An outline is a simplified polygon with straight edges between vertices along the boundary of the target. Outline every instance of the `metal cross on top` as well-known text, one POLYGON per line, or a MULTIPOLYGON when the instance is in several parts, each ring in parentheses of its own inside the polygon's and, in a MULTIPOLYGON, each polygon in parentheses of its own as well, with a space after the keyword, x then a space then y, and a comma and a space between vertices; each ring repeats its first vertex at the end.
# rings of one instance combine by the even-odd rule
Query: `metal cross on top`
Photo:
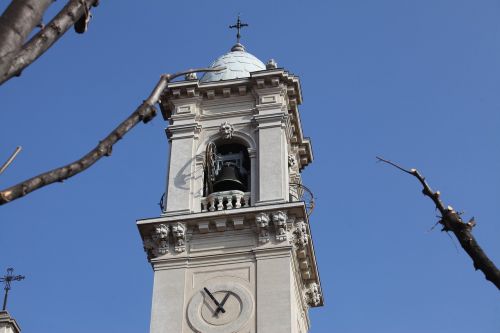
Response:
POLYGON ((248 27, 248 24, 244 23, 242 23, 240 19, 240 15, 238 15, 237 23, 234 25, 230 25, 229 28, 236 28, 237 30, 237 44, 238 42, 239 44, 241 35, 240 36, 240 31, 242 27, 248 27))
POLYGON ((6 309, 7 299, 9 290, 11 289, 11 284, 10 286, 11 281, 18 281, 22 280, 26 277, 25 276, 19 275, 14 276, 13 273, 14 269, 12 268, 7 268, 7 274, 0 278, 0 282, 4 283, 5 285, 4 289, 5 291, 3 306, 2 310, 5 311, 6 309))

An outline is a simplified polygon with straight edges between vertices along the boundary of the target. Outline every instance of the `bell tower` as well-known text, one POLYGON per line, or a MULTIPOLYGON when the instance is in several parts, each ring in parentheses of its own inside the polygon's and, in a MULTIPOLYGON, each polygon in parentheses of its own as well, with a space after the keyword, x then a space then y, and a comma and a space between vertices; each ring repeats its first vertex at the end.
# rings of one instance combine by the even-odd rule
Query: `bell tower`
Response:
POLYGON ((264 63, 246 51, 239 41, 231 50, 214 61, 211 67, 225 67, 222 71, 205 73, 199 80, 195 75, 187 75, 184 80, 169 83, 162 96, 160 104, 164 119, 168 122, 167 135, 170 146, 166 191, 162 201, 162 212, 160 217, 138 220, 137 224, 150 262, 154 271, 154 281, 150 333, 176 332, 231 333, 235 332, 268 333, 304 333, 309 331, 309 308, 323 305, 320 281, 309 225, 312 203, 304 199, 308 192, 301 180, 301 172, 313 159, 310 140, 303 135, 298 107, 302 100, 299 78, 277 65, 274 60, 264 63))

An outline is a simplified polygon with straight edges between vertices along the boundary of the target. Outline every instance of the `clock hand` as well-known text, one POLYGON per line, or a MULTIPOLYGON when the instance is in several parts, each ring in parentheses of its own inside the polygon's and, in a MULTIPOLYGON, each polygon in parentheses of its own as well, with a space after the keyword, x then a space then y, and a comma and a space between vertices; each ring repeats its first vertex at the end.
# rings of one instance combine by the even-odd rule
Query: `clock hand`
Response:
POLYGON ((213 301, 217 307, 216 314, 220 311, 223 313, 225 313, 225 311, 222 307, 209 290, 205 287, 204 286, 204 290, 209 296, 213 301))
POLYGON ((217 309, 215 313, 215 315, 217 315, 219 311, 223 311, 223 313, 225 313, 225 309, 224 311, 223 307, 228 298, 230 294, 229 291, 225 296, 220 304, 220 305, 217 309))

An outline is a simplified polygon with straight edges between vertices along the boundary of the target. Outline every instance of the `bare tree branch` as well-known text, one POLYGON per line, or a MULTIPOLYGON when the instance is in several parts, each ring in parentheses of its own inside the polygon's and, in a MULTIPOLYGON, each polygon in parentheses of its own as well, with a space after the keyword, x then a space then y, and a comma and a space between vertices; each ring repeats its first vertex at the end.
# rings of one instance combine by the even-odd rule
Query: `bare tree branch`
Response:
POLYGON ((87 169, 104 156, 110 156, 112 151, 113 145, 117 142, 135 126, 141 121, 147 123, 156 116, 156 109, 154 105, 159 101, 160 96, 167 86, 168 82, 175 78, 189 73, 200 72, 206 72, 221 71, 223 67, 217 68, 199 68, 173 74, 166 74, 162 75, 159 81, 147 99, 125 120, 121 123, 109 134, 93 149, 81 158, 69 164, 38 175, 34 177, 4 190, 0 191, 0 205, 2 205, 24 196, 36 190, 55 182, 61 182, 87 169))
POLYGON ((13 0, 4 12, 0 18, 0 77, 3 77, 10 66, 11 62, 31 32, 40 22, 45 11, 54 0, 13 0))
POLYGON ((19 145, 8 159, 0 168, 0 174, 4 172, 7 168, 13 161, 22 149, 21 145, 20 147, 19 145))
POLYGON ((388 160, 378 157, 378 161, 389 164, 408 174, 412 175, 417 178, 423 187, 422 193, 431 199, 441 214, 441 218, 438 222, 443 226, 442 231, 451 231, 457 238, 460 244, 473 261, 474 268, 483 272, 486 279, 492 282, 500 291, 500 272, 492 261, 488 257, 479 245, 472 234, 472 229, 476 223, 473 218, 469 222, 464 223, 460 215, 450 206, 445 206, 441 200, 439 191, 433 191, 424 178, 417 169, 412 169, 408 170, 388 160))
POLYGON ((59 38, 66 33, 68 29, 80 20, 88 13, 88 9, 92 6, 96 6, 99 0, 70 0, 62 10, 21 48, 14 56, 10 64, 4 71, 0 71, 0 85, 14 76, 19 76, 23 70, 49 49, 59 38))

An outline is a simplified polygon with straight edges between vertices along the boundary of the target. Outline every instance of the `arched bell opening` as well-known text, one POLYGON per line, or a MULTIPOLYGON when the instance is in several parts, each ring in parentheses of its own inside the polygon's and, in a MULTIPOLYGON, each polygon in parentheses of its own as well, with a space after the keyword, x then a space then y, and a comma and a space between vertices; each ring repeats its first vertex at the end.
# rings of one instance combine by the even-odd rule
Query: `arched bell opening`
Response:
POLYGON ((205 168, 204 197, 213 193, 229 191, 237 191, 246 192, 250 190, 250 160, 247 147, 243 144, 233 139, 229 140, 225 139, 219 139, 208 144, 206 149, 205 168))

